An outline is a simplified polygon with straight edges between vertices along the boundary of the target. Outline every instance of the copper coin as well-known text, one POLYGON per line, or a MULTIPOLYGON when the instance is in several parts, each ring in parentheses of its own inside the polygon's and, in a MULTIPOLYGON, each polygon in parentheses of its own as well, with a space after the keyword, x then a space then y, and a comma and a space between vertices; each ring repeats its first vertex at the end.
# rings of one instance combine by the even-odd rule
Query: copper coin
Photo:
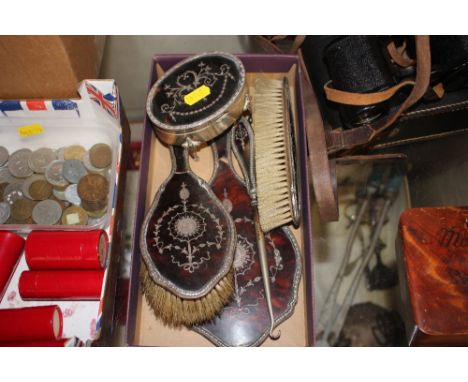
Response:
POLYGON ((84 176, 79 180, 78 185, 78 194, 82 200, 89 202, 98 202, 106 199, 109 191, 109 183, 106 178, 98 174, 89 174, 84 176))
POLYGON ((78 206, 70 206, 63 212, 61 220, 62 224, 67 225, 86 225, 88 221, 88 215, 84 209, 78 206))
POLYGON ((51 196, 52 192, 52 185, 47 182, 48 181, 42 180, 35 180, 29 187, 29 194, 33 200, 39 200, 39 201, 48 199, 51 196))
POLYGON ((32 215, 32 211, 35 205, 33 201, 25 198, 21 198, 14 201, 11 207, 11 216, 13 220, 20 222, 26 222, 32 215))
POLYGON ((86 211, 93 212, 98 211, 104 209, 107 205, 107 198, 101 201, 95 202, 90 202, 83 200, 81 200, 81 205, 86 211))
POLYGON ((83 158, 86 151, 84 147, 80 145, 72 145, 65 148, 64 148, 63 152, 63 156, 64 160, 69 160, 74 159, 78 160, 83 161, 83 158))
POLYGON ((110 166, 112 162, 112 151, 109 145, 100 143, 91 147, 89 152, 90 160, 91 164, 96 167, 101 169, 110 166))

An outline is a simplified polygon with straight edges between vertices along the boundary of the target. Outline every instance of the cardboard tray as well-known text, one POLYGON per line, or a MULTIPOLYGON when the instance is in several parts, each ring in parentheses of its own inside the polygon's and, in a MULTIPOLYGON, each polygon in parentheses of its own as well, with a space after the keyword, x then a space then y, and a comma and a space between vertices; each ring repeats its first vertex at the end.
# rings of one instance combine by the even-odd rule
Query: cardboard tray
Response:
MULTIPOLYGON (((144 346, 212 346, 212 343, 199 334, 187 329, 172 329, 165 326, 155 318, 140 290, 139 274, 141 257, 139 245, 140 229, 146 213, 159 186, 169 174, 171 168, 169 151, 154 135, 151 125, 147 117, 145 124, 141 156, 140 179, 134 231, 127 317, 126 340, 129 345, 144 346)), ((267 339, 262 346, 309 346, 314 344, 312 274, 312 247, 309 185, 307 161, 307 153, 302 100, 302 90, 300 86, 300 70, 297 57, 289 55, 238 55, 246 69, 248 82, 253 73, 264 76, 270 76, 289 74, 295 81, 297 113, 299 128, 299 144, 301 160, 300 174, 302 181, 302 222, 300 228, 293 231, 301 250, 303 261, 303 273, 299 290, 298 302, 291 317, 277 327, 283 334, 277 342, 267 339)), ((150 87, 157 79, 159 73, 166 70, 187 56, 183 55, 159 55, 154 57, 150 77, 150 87)), ((205 147, 199 152, 200 162, 191 161, 192 171, 208 181, 212 171, 212 155, 210 147, 205 147)))

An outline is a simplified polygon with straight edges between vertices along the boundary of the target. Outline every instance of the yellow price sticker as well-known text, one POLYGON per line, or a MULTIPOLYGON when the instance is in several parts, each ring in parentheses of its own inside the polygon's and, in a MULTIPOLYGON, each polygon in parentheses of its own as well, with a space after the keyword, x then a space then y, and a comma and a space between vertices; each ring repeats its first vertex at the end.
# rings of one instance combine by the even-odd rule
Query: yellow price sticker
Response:
POLYGON ((17 129, 19 136, 24 137, 28 137, 38 135, 40 135, 44 133, 44 129, 43 129, 42 125, 38 124, 30 124, 32 125, 28 125, 17 128, 17 129))
POLYGON ((195 104, 205 98, 209 95, 211 94, 211 90, 208 86, 204 85, 199 86, 199 87, 188 94, 184 96, 184 101, 187 105, 191 106, 195 104))

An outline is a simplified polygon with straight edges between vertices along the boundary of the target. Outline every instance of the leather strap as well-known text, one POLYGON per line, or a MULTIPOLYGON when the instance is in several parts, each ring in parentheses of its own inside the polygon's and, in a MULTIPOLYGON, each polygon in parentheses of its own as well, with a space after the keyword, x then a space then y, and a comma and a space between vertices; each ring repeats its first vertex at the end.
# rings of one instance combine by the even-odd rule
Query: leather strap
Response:
POLYGON ((305 130, 307 135, 309 165, 315 198, 321 219, 325 221, 336 221, 339 217, 335 163, 333 159, 329 161, 327 150, 327 146, 324 123, 319 108, 316 96, 313 89, 303 58, 301 50, 298 54, 300 65, 301 82, 304 99, 305 130))
POLYGON ((407 80, 401 82, 398 84, 379 92, 365 93, 359 93, 349 92, 332 88, 331 85, 332 81, 328 81, 324 86, 326 97, 330 101, 346 105, 363 106, 380 103, 386 101, 396 94, 403 87, 410 85, 414 86, 415 82, 411 80, 407 80))
POLYGON ((404 53, 406 49, 406 40, 401 47, 397 48, 393 40, 387 45, 387 50, 392 60, 398 65, 402 67, 408 67, 413 65, 417 62, 416 61, 404 55, 404 53))
POLYGON ((415 36, 416 44, 416 76, 413 88, 410 94, 394 113, 372 124, 362 126, 347 130, 335 129, 327 134, 327 142, 329 154, 344 150, 351 150, 359 146, 363 146, 369 143, 384 131, 407 109, 423 97, 429 86, 431 67, 431 62, 429 36, 415 36))

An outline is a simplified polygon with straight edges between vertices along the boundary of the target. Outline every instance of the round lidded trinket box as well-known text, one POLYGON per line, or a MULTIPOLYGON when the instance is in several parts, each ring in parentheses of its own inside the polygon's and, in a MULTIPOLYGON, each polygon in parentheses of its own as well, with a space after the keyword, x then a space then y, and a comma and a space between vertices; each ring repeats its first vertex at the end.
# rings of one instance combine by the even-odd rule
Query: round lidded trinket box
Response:
POLYGON ((193 56, 180 62, 164 74, 150 89, 147 100, 147 113, 154 126, 156 134, 164 142, 171 145, 178 145, 193 149, 202 143, 206 142, 219 135, 231 126, 240 117, 246 103, 245 70, 240 60, 231 54, 218 52, 213 52, 193 56))

